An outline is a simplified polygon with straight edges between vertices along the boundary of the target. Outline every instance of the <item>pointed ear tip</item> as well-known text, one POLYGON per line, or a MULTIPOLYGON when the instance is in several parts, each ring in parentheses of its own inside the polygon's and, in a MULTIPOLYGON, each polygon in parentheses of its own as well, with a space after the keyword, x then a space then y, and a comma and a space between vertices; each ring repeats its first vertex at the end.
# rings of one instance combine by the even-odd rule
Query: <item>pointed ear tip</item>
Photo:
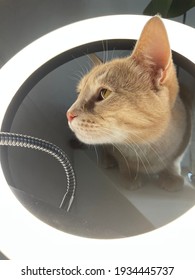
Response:
POLYGON ((156 14, 155 16, 151 17, 152 18, 148 21, 154 23, 158 23, 163 24, 162 18, 160 14, 156 14))
POLYGON ((151 18, 150 19, 146 24, 146 25, 148 28, 152 28, 152 30, 159 30, 160 33, 160 31, 164 32, 165 31, 166 33, 166 29, 163 21, 161 17, 159 16, 161 15, 156 14, 158 15, 156 15, 151 18))
POLYGON ((156 13, 158 14, 154 15, 154 19, 155 18, 161 19, 162 17, 160 13, 156 13))

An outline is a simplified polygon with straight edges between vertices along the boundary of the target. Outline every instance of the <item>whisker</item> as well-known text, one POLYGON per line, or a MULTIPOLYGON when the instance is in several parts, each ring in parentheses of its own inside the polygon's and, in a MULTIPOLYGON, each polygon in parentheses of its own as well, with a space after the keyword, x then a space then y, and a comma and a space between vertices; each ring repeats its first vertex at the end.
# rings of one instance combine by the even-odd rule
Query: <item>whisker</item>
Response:
MULTIPOLYGON (((148 176, 149 174, 149 173, 147 168, 142 157, 142 155, 150 167, 151 167, 149 160, 147 158, 140 147, 132 140, 133 143, 129 142, 129 140, 124 138, 123 140, 126 146, 130 147, 135 153, 137 160, 140 160, 148 176), (136 150, 134 146, 136 146, 139 150, 142 153, 140 153, 136 150)), ((140 170, 138 169, 140 166, 138 168, 139 163, 137 161, 137 168, 138 172, 140 170)), ((136 175, 137 177, 137 172, 136 175)))
POLYGON ((108 47, 108 41, 106 39, 106 63, 108 60, 108 54, 109 56, 108 47))
POLYGON ((137 148, 138 148, 140 152, 141 152, 141 154, 136 151, 136 149, 134 149, 134 151, 139 158, 148 176, 149 174, 148 170, 145 164, 143 159, 142 159, 141 155, 142 153, 142 155, 146 161, 147 163, 150 167, 152 170, 152 167, 148 159, 139 145, 132 140, 131 140, 136 147, 137 148))
MULTIPOLYGON (((125 136, 120 133, 118 133, 120 138, 121 135, 121 140, 125 142, 123 143, 128 146, 134 153, 135 151, 136 157, 136 158, 140 160, 148 176, 149 174, 149 173, 145 163, 144 162, 143 158, 142 160, 142 156, 143 156, 145 160, 152 170, 152 167, 149 161, 144 153, 137 143, 136 144, 133 140, 133 143, 129 142, 129 140, 123 137, 125 136), (134 148, 133 144, 138 148, 141 153, 140 153, 134 148)), ((104 132, 105 130, 111 132, 109 135, 111 135, 118 139, 118 137, 114 135, 113 136, 112 130, 111 130, 107 128, 103 128, 104 132)), ((137 171, 138 169, 138 162, 137 164, 137 171)), ((136 172, 136 176, 137 178, 137 174, 136 172)), ((118 145, 117 146, 118 148, 118 145)), ((140 168, 140 165, 139 166, 140 168)))
MULTIPOLYGON (((116 148, 121 155, 125 162, 127 166, 127 168, 130 174, 131 174, 131 172, 130 168, 129 163, 126 158, 122 151, 121 150, 117 145, 118 144, 114 144, 112 141, 111 144, 111 145, 116 148)), ((108 132, 106 130, 105 132, 105 128, 103 128, 104 133, 105 133, 110 136, 111 134, 112 133, 107 133, 112 131, 110 130, 111 131, 108 130, 108 132)), ((114 153, 114 150, 113 151, 114 153)))
POLYGON ((114 55, 115 49, 114 47, 111 54, 111 60, 113 60, 114 59, 114 55))
POLYGON ((131 173, 131 171, 129 163, 126 158, 122 151, 121 151, 117 145, 112 143, 112 144, 119 152, 122 156, 125 161, 126 164, 129 172, 130 175, 131 173))
POLYGON ((84 65, 80 66, 81 68, 82 77, 86 75, 87 72, 88 74, 89 70, 85 67, 87 66, 84 65))
POLYGON ((153 145, 139 136, 135 133, 131 132, 132 135, 133 133, 133 137, 134 136, 138 139, 143 141, 143 140, 146 142, 143 144, 148 146, 150 150, 152 150, 162 164, 166 169, 166 166, 162 158, 159 154, 158 149, 157 151, 157 147, 155 148, 152 146, 153 145))
MULTIPOLYGON (((149 175, 148 171, 145 165, 143 160, 139 154, 134 148, 133 145, 124 139, 123 135, 118 134, 120 135, 118 136, 122 136, 125 142, 123 143, 127 146, 134 152, 135 152, 137 164, 136 169, 135 179, 137 178, 139 171, 139 169, 140 165, 139 160, 141 161, 145 169, 147 174, 149 175)), ((129 163, 126 158, 124 154, 121 150, 117 144, 112 143, 113 146, 117 149, 124 159, 127 165, 128 169, 131 175, 132 171, 131 173, 131 167, 130 169, 129 163)), ((112 134, 112 130, 105 128, 103 128, 103 131, 110 136, 111 136, 117 137, 112 134)))
POLYGON ((95 66, 95 63, 90 56, 90 55, 87 54, 88 60, 88 67, 90 67, 90 68, 95 66))
MULTIPOLYGON (((137 162, 136 169, 136 173, 134 179, 135 181, 137 179, 139 171, 140 164, 140 160, 142 163, 142 160, 140 156, 136 150, 134 149, 132 145, 131 146, 131 151, 132 149, 135 153, 136 157, 136 164, 137 162)), ((130 144, 125 144, 128 146, 130 146, 130 144)))
POLYGON ((70 75, 66 76, 69 77, 67 78, 73 81, 77 81, 75 82, 78 83, 80 79, 78 77, 74 77, 72 74, 72 76, 70 75))
MULTIPOLYGON (((133 136, 134 137, 135 137, 140 140, 145 144, 143 145, 149 148, 147 149, 150 149, 153 153, 154 151, 155 156, 156 156, 163 166, 165 169, 166 167, 166 165, 163 160, 159 153, 157 148, 154 143, 152 144, 150 143, 146 140, 139 136, 134 132, 127 130, 124 131, 127 132, 133 136)), ((131 142, 132 142, 136 145, 137 145, 138 148, 141 149, 142 152, 145 158, 145 155, 142 150, 139 144, 134 141, 133 142, 131 137, 131 142)), ((126 140, 129 142, 129 141, 127 138, 126 140)))
POLYGON ((80 71, 77 73, 76 72, 71 75, 73 76, 69 76, 70 78, 76 80, 78 82, 82 79, 84 74, 80 71), (74 76, 75 76, 75 77, 74 78, 74 76))
POLYGON ((97 165, 99 165, 99 158, 98 151, 95 145, 93 145, 95 152, 97 160, 97 165))
POLYGON ((108 44, 108 40, 103 41, 102 39, 103 54, 103 63, 106 63, 108 61, 109 55, 108 44), (105 46, 104 44, 105 41, 105 46))

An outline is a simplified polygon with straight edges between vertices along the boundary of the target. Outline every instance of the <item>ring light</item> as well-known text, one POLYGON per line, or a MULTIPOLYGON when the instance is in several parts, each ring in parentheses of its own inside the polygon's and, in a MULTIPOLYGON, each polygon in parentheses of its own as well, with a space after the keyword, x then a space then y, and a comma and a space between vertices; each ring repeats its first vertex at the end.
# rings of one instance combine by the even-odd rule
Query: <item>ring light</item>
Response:
MULTIPOLYGON (((0 248, 10 259, 63 259, 67 258, 70 260, 116 260, 120 259, 127 260, 132 256, 134 260, 145 259, 165 259, 176 260, 185 258, 191 260, 195 259, 193 249, 191 255, 189 249, 193 243, 195 234, 195 225, 194 221, 195 213, 195 206, 175 221, 165 226, 151 232, 138 236, 120 239, 110 240, 97 240, 84 238, 71 235, 57 230, 44 223, 28 212, 12 193, 5 179, 2 169, 0 169, 0 221, 1 225, 0 240, 0 248)), ((138 39, 142 29, 148 18, 145 16, 125 15, 103 17, 86 20, 65 26, 54 31, 42 37, 26 47, 17 54, 2 67, 0 71, 0 90, 1 94, 0 109, 0 124, 2 125, 6 111, 15 94, 28 77, 41 66, 49 60, 62 53, 82 45, 103 40, 124 39, 138 39)), ((170 40, 170 44, 173 50, 180 54, 195 64, 195 29, 169 20, 164 20, 170 40)))

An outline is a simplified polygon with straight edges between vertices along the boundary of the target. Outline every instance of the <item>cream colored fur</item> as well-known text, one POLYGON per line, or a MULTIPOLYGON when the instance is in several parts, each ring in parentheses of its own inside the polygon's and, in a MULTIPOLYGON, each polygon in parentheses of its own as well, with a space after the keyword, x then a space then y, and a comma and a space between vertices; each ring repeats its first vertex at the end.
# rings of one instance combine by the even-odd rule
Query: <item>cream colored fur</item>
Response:
POLYGON ((169 190, 174 190, 179 189, 183 186, 184 181, 180 174, 180 160, 188 144, 190 136, 188 121, 188 114, 184 105, 178 94, 179 88, 174 66, 172 60, 171 51, 166 31, 162 21, 157 15, 149 20, 146 24, 131 56, 125 58, 115 59, 109 62, 103 63, 94 58, 96 64, 89 73, 83 77, 78 86, 78 98, 68 111, 67 115, 70 127, 80 141, 89 144, 106 144, 106 148, 109 158, 115 158, 121 172, 130 177, 132 185, 140 185, 147 175, 158 174, 159 181, 161 186, 169 190), (102 89, 107 89, 109 93, 108 97, 103 99, 100 94, 102 89))

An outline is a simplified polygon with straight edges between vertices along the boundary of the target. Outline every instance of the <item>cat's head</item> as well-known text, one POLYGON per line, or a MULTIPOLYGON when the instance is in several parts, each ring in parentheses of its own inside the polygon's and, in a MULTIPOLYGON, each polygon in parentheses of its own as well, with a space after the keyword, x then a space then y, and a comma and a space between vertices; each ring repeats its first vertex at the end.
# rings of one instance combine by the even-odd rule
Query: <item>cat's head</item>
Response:
POLYGON ((148 21, 145 26, 131 56, 110 61, 102 64, 98 59, 94 59, 96 64, 89 73, 84 76, 79 83, 77 88, 78 92, 78 97, 74 104, 70 107, 67 113, 68 122, 71 129, 80 141, 90 144, 121 143, 143 143, 146 141, 153 141, 162 135, 168 124, 170 117, 172 107, 173 108, 178 92, 178 84, 172 60, 171 52, 167 35, 163 22, 157 15, 148 21))

